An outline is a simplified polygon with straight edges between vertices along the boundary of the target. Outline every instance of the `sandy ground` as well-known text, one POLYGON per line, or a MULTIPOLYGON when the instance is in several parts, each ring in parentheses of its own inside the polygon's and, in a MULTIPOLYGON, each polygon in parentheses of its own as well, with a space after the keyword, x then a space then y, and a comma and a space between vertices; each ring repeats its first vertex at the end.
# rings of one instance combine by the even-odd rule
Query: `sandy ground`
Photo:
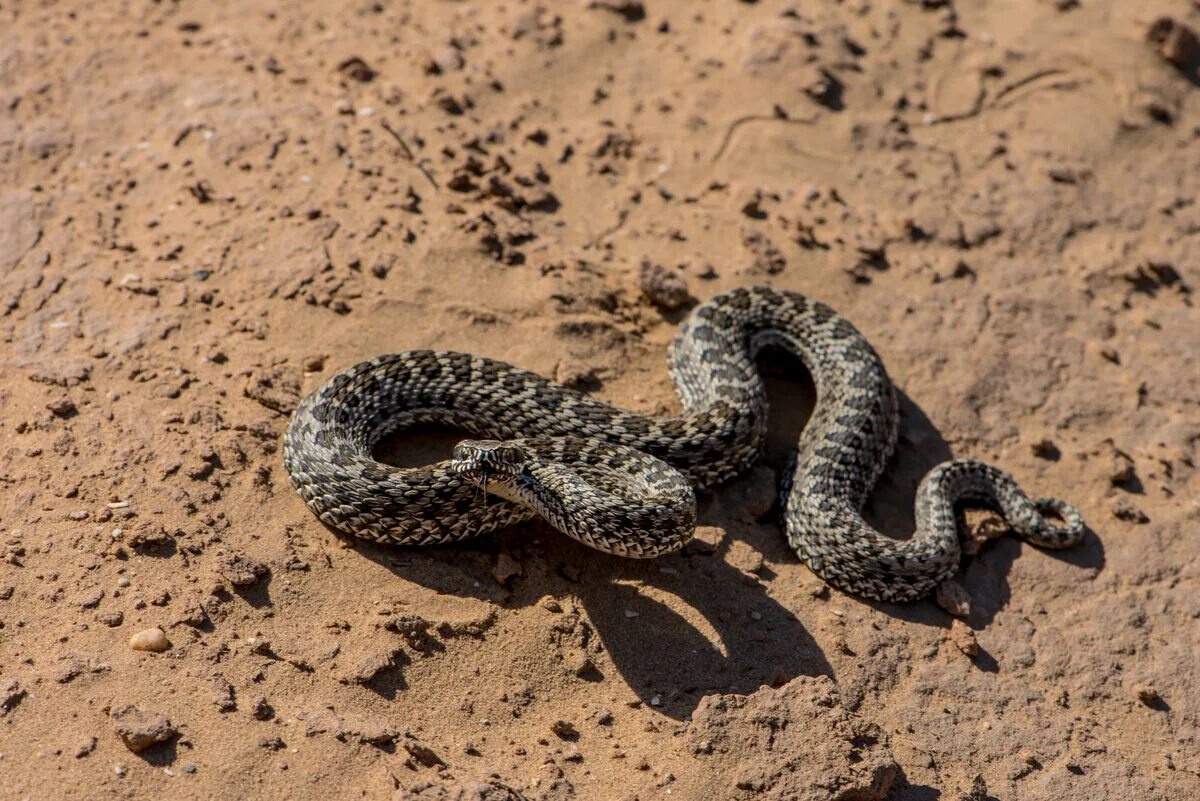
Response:
MULTIPOLYGON (((0 798, 795 799, 1192 799, 1200 795, 1200 564, 1197 560, 1200 323, 1192 291, 1200 282, 1200 57, 1179 26, 1146 42, 1158 16, 1200 27, 1200 9, 1183 0, 739 2, 350 2, 16 2, 0 4, 0 798), (679 555, 639 564, 593 552, 538 524, 454 548, 401 550, 340 540, 311 515, 289 486, 278 453, 288 410, 333 371, 384 351, 436 347, 499 357, 647 413, 676 407, 664 354, 683 311, 660 308, 638 288, 641 271, 677 273, 697 300, 739 285, 765 284, 805 292, 841 309, 874 341, 904 395, 901 446, 867 513, 895 537, 912 531, 912 493, 923 472, 952 453, 997 461, 1032 491, 1076 502, 1093 529, 1080 549, 1048 554, 1005 536, 987 544, 959 577, 972 598, 966 626, 932 603, 873 605, 828 589, 791 554, 769 512, 778 472, 814 398, 798 365, 770 357, 773 442, 759 467, 704 501, 701 535, 679 555), (158 626, 170 645, 164 652, 131 650, 130 637, 158 626)), ((391 443, 388 459, 407 465, 445 457, 454 435, 422 431, 391 443)))

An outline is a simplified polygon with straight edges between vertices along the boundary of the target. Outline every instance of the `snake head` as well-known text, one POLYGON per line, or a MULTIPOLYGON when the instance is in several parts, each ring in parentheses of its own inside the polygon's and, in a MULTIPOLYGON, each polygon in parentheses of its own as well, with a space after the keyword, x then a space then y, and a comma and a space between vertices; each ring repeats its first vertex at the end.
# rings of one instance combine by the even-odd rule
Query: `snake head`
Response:
POLYGON ((525 469, 527 455, 522 447, 506 442, 493 440, 465 440, 455 445, 450 466, 454 472, 466 479, 485 488, 489 482, 511 482, 525 469))

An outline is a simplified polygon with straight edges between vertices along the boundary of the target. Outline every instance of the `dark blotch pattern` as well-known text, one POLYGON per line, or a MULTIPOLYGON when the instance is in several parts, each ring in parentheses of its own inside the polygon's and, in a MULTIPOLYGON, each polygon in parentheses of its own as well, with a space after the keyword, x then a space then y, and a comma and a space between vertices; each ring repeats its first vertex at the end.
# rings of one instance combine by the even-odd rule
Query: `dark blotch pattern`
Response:
POLYGON ((895 391, 878 356, 857 330, 829 307, 794 293, 754 288, 735 290, 698 306, 682 325, 669 351, 669 367, 685 412, 676 418, 653 418, 619 409, 510 365, 468 354, 421 350, 381 356, 343 370, 302 401, 292 417, 284 438, 285 469, 306 504, 327 524, 359 537, 400 544, 442 543, 484 534, 539 514, 565 533, 601 550, 633 557, 651 557, 677 549, 693 534, 696 489, 710 488, 744 471, 761 451, 766 429, 766 394, 754 360, 762 346, 781 346, 798 356, 813 375, 819 397, 781 494, 788 542, 811 569, 842 590, 881 600, 906 601, 921 597, 958 568, 960 549, 955 504, 963 500, 997 509, 1017 534, 1042 547, 1065 548, 1080 541, 1085 527, 1077 510, 1058 499, 1030 500, 1006 473, 981 462, 957 459, 938 466, 923 479, 916 497, 917 530, 911 539, 899 542, 873 530, 859 512, 892 452, 898 427, 895 391), (509 441, 525 458, 510 470, 458 473, 449 461, 414 470, 381 465, 370 456, 375 443, 392 431, 422 423, 448 424, 480 439, 509 441))

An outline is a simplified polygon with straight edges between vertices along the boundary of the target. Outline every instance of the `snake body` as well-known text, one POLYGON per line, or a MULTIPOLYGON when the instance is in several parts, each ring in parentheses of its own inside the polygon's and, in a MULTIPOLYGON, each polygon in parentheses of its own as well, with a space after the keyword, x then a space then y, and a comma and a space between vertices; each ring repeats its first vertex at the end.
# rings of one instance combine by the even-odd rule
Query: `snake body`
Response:
POLYGON ((1076 509, 1057 499, 1030 500, 1007 473, 979 461, 952 460, 933 468, 917 489, 915 534, 903 542, 879 534, 859 512, 895 447, 898 421, 897 395, 878 355, 852 324, 825 305, 798 294, 762 288, 744 288, 722 294, 696 307, 682 324, 669 350, 669 369, 684 411, 679 416, 658 418, 623 410, 503 362, 463 353, 422 350, 380 356, 337 373, 300 403, 289 422, 284 441, 285 468, 303 500, 326 524, 361 538, 405 545, 445 543, 483 534, 541 514, 555 527, 595 548, 625 556, 652 557, 678 549, 692 534, 695 518, 694 489, 707 490, 747 469, 766 440, 767 398, 754 358, 764 346, 781 346, 798 356, 813 376, 818 397, 781 490, 783 521, 790 546, 811 569, 840 590, 889 602, 919 599, 958 569, 960 550, 956 505, 964 502, 997 509, 1016 533, 1042 548, 1064 548, 1078 543, 1085 527, 1076 509), (488 441, 462 443, 453 460, 419 468, 399 468, 375 461, 372 448, 388 433, 418 423, 448 424, 488 441))

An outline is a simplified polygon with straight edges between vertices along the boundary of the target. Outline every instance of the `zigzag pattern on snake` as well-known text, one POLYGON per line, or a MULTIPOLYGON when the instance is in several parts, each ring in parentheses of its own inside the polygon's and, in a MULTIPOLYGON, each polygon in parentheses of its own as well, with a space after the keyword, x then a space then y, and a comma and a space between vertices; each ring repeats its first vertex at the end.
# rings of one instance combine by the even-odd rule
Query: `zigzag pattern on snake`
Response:
POLYGON ((463 353, 421 350, 377 357, 337 373, 300 403, 284 437, 284 466, 303 500, 326 524, 358 537, 405 545, 444 543, 483 534, 541 514, 555 527, 595 548, 625 556, 652 557, 678 549, 691 537, 695 522, 695 489, 709 489, 737 475, 755 460, 765 440, 768 400, 754 360, 761 347, 778 345, 797 355, 814 377, 818 401, 797 445, 796 457, 782 489, 783 523, 790 545, 810 568, 839 589, 888 602, 919 599, 958 568, 961 553, 955 505, 965 503, 995 508, 1018 535, 1042 548, 1066 548, 1081 541, 1085 525, 1076 509, 1057 499, 1030 500, 1006 472, 974 460, 953 460, 937 466, 921 481, 916 498, 916 532, 906 541, 880 535, 859 512, 895 447, 898 419, 896 393, 880 360, 865 338, 833 309, 795 293, 748 287, 715 297, 692 310, 671 345, 668 365, 684 411, 679 416, 658 418, 625 411, 505 363, 463 353), (487 440, 460 444, 452 460, 420 468, 399 468, 375 461, 372 448, 391 431, 426 421, 447 424, 487 440))

